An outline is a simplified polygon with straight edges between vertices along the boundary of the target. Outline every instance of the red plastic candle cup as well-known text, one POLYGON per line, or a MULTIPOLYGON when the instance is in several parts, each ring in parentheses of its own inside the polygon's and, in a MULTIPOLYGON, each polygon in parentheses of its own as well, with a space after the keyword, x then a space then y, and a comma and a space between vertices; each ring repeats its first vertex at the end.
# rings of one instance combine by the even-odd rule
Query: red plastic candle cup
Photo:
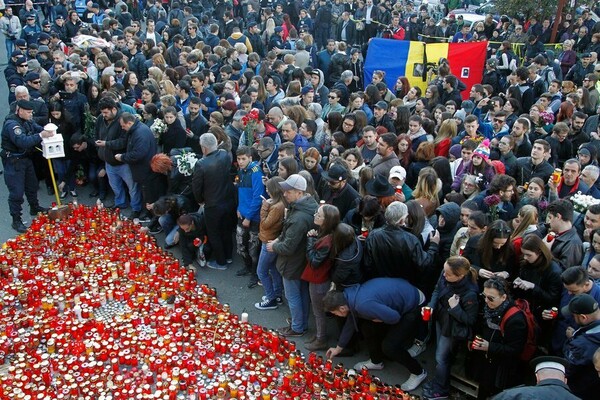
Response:
POLYGON ((431 307, 426 306, 422 308, 422 317, 423 321, 428 321, 431 319, 431 315, 432 311, 431 307))
POLYGON ((558 316, 558 308, 554 307, 552 308, 551 309, 551 313, 552 319, 556 319, 558 316))

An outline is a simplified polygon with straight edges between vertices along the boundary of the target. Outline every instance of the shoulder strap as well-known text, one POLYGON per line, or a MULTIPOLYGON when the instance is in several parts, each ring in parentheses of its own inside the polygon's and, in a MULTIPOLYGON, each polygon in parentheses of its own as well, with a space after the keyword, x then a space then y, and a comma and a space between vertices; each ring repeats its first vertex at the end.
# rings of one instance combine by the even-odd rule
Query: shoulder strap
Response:
POLYGON ((503 335, 504 333, 504 327, 506 323, 507 320, 520 311, 522 310, 516 306, 511 306, 508 310, 503 317, 500 323, 500 330, 503 335))

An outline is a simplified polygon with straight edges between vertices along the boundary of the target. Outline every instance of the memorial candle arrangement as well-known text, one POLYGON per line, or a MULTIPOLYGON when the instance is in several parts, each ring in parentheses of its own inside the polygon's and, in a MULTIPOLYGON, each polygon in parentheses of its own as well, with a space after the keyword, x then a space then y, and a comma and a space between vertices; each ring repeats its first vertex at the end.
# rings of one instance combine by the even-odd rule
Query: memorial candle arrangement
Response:
POLYGON ((70 205, 70 215, 62 221, 50 221, 47 215, 39 215, 26 233, 6 242, 0 252, 0 399, 93 399, 106 400, 169 399, 332 399, 411 399, 397 387, 385 385, 364 371, 348 370, 312 353, 305 358, 296 348, 295 343, 266 328, 248 323, 246 314, 242 319, 230 312, 229 305, 218 303, 216 289, 196 283, 195 276, 183 268, 171 254, 161 249, 139 225, 119 218, 119 213, 102 208, 70 205))

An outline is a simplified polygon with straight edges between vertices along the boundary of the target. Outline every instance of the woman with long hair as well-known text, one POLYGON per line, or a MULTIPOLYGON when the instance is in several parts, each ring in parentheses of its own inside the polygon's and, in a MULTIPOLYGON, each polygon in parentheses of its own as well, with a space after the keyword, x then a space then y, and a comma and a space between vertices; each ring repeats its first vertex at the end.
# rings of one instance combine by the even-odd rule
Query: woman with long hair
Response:
POLYGON ((434 150, 436 156, 448 157, 448 155, 452 140, 457 134, 457 125, 455 119, 447 119, 441 123, 440 127, 438 131, 437 135, 434 140, 435 149, 434 150))
POLYGON ((546 325, 549 332, 552 326, 545 323, 542 316, 543 310, 550 309, 559 305, 563 288, 561 277, 562 269, 555 260, 550 250, 545 244, 543 239, 537 235, 533 234, 527 234, 522 240, 521 248, 522 256, 521 266, 518 274, 513 283, 513 290, 515 297, 527 300, 534 315, 539 324, 546 325))
POLYGON ((415 158, 415 155, 412 149, 412 140, 409 134, 405 133, 398 135, 398 156, 400 165, 407 170, 415 158))
POLYGON ((509 98, 503 105, 503 109, 507 114, 505 123, 509 126, 509 129, 512 129, 512 126, 517 119, 521 113, 521 104, 517 100, 513 98, 509 98))
POLYGON ((353 178, 358 181, 361 169, 365 167, 364 161, 360 151, 356 148, 350 148, 343 152, 342 157, 348 166, 353 178))
POLYGON ((520 197, 516 208, 519 209, 526 205, 533 205, 538 211, 539 216, 538 219, 539 223, 545 222, 546 213, 545 211, 549 203, 545 195, 546 190, 544 181, 540 178, 534 177, 527 183, 527 187, 524 187, 525 192, 520 197))
POLYGON ((364 242, 365 237, 360 234, 366 232, 370 232, 375 229, 385 225, 385 221, 383 209, 379 201, 376 197, 367 194, 360 198, 357 206, 349 211, 344 218, 343 222, 351 226, 357 236, 362 236, 358 238, 364 242))
POLYGON ((527 341, 527 324, 524 312, 512 312, 508 315, 509 310, 515 305, 511 297, 508 282, 503 277, 494 276, 483 283, 483 296, 485 303, 483 310, 483 319, 475 331, 477 335, 471 346, 476 357, 473 361, 473 367, 476 373, 479 384, 478 399, 486 399, 503 390, 517 385, 522 382, 525 369, 520 359, 521 353, 527 341))
POLYGON ((473 338, 473 330, 477 320, 478 308, 478 297, 477 272, 466 258, 459 256, 453 256, 446 260, 428 306, 432 309, 432 320, 435 324, 436 338, 436 352, 435 357, 436 363, 435 376, 423 386, 423 395, 427 398, 441 398, 448 397, 450 386, 450 372, 453 356, 460 347, 473 338))
POLYGON ((137 76, 134 72, 129 72, 125 74, 123 80, 123 84, 125 91, 125 97, 122 101, 125 103, 133 106, 139 100, 141 101, 142 86, 141 86, 137 76))
POLYGON ((565 122, 570 125, 570 121, 574 112, 575 112, 575 106, 569 101, 563 101, 560 106, 559 109, 556 119, 556 122, 565 122))
POLYGON ((439 192, 440 203, 442 203, 446 195, 451 192, 451 188, 452 176, 450 163, 446 157, 438 156, 431 160, 430 166, 436 173, 438 177, 438 185, 441 181, 441 189, 439 192))
POLYGON ((326 314, 323 308, 323 299, 325 295, 329 290, 331 281, 330 280, 331 269, 333 265, 333 256, 332 252, 333 244, 333 233, 340 221, 340 213, 336 206, 325 204, 318 208, 314 215, 314 224, 319 228, 308 231, 307 236, 307 247, 306 252, 307 260, 307 264, 300 279, 309 282, 309 290, 313 314, 315 318, 316 331, 315 337, 305 343, 305 348, 310 351, 324 350, 328 348, 326 330, 326 314))
POLYGON ((95 83, 91 84, 88 90, 87 98, 89 106, 90 112, 95 118, 101 113, 98 107, 101 96, 102 88, 100 84, 93 82, 95 83))
POLYGON ((425 213, 428 218, 432 216, 440 205, 439 200, 440 183, 436 172, 430 167, 425 168, 419 173, 417 183, 413 192, 413 198, 422 206, 425 213))
POLYGON ((405 76, 401 76, 397 78, 393 91, 395 94, 396 98, 403 99, 407 94, 410 89, 410 84, 408 80, 405 76))
POLYGON ((301 158, 303 167, 305 171, 309 172, 314 182, 316 187, 318 187, 321 178, 321 174, 323 170, 322 166, 320 165, 322 157, 317 149, 313 147, 311 147, 302 154, 301 158))
POLYGON ((434 148, 434 144, 430 142, 425 141, 425 142, 420 143, 415 152, 414 159, 408 167, 407 171, 407 175, 406 182, 409 187, 415 187, 420 171, 424 168, 428 166, 431 160, 435 157, 434 148))
POLYGON ((160 136, 159 142, 162 146, 162 149, 165 154, 170 155, 172 149, 179 149, 184 147, 187 139, 187 134, 177 116, 177 111, 175 107, 167 107, 163 112, 163 117, 164 121, 167 126, 167 130, 160 136))
POLYGON ((440 104, 440 96, 438 88, 438 86, 434 84, 428 86, 425 92, 425 97, 427 101, 426 109, 432 112, 434 108, 440 104))
POLYGON ((430 235, 434 230, 426 215, 422 206, 417 200, 410 200, 405 203, 408 209, 408 216, 406 222, 405 229, 407 230, 417 237, 425 250, 429 247, 429 243, 430 235))
POLYGON ((592 115, 595 113, 594 106, 590 98, 590 93, 588 89, 584 87, 579 87, 576 92, 579 97, 579 103, 577 106, 578 109, 588 115, 592 115))
POLYGON ((116 83, 116 81, 113 75, 112 75, 106 74, 108 75, 102 75, 100 79, 100 84, 102 88, 102 92, 104 92, 110 90, 116 83))
POLYGON ((282 177, 285 180, 291 175, 298 173, 298 164, 294 157, 285 157, 279 161, 278 172, 278 176, 282 177))
POLYGON ((268 179, 265 185, 269 199, 263 199, 260 212, 261 218, 261 222, 259 228, 259 238, 262 244, 257 267, 257 274, 265 293, 260 302, 255 303, 255 307, 260 310, 266 310, 275 309, 283 302, 282 298, 283 292, 283 283, 282 278, 276 267, 277 253, 273 252, 268 252, 266 246, 268 242, 276 239, 282 231, 286 205, 283 195, 283 191, 280 184, 284 179, 278 176, 268 179))
POLYGON ((517 215, 513 220, 513 232, 511 235, 511 240, 514 250, 517 262, 519 262, 521 257, 521 246, 524 237, 531 234, 541 235, 537 228, 538 222, 538 212, 535 206, 529 205, 524 205, 519 211, 517 215))
POLYGON ((257 100, 262 104, 266 100, 267 96, 266 88, 264 82, 263 78, 259 75, 255 75, 250 81, 249 86, 255 88, 258 92, 257 100))
POLYGON ((489 225, 485 233, 470 238, 465 247, 463 255, 472 262, 473 267, 477 269, 481 284, 486 279, 497 276, 507 279, 514 277, 516 270, 516 266, 513 247, 510 238, 512 231, 506 222, 501 220, 496 220, 489 225))

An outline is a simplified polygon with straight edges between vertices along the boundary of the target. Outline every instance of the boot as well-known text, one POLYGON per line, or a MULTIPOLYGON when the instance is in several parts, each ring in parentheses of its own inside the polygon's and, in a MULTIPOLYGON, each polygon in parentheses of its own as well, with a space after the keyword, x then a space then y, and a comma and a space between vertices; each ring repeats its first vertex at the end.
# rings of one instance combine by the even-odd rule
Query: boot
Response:
POLYGON ((20 216, 13 216, 12 228, 16 230, 17 232, 21 233, 25 233, 27 230, 27 228, 23 223, 20 216))
POLYGON ((39 213, 44 213, 48 211, 48 208, 41 207, 38 203, 38 205, 30 206, 30 214, 31 216, 35 216, 39 213))

